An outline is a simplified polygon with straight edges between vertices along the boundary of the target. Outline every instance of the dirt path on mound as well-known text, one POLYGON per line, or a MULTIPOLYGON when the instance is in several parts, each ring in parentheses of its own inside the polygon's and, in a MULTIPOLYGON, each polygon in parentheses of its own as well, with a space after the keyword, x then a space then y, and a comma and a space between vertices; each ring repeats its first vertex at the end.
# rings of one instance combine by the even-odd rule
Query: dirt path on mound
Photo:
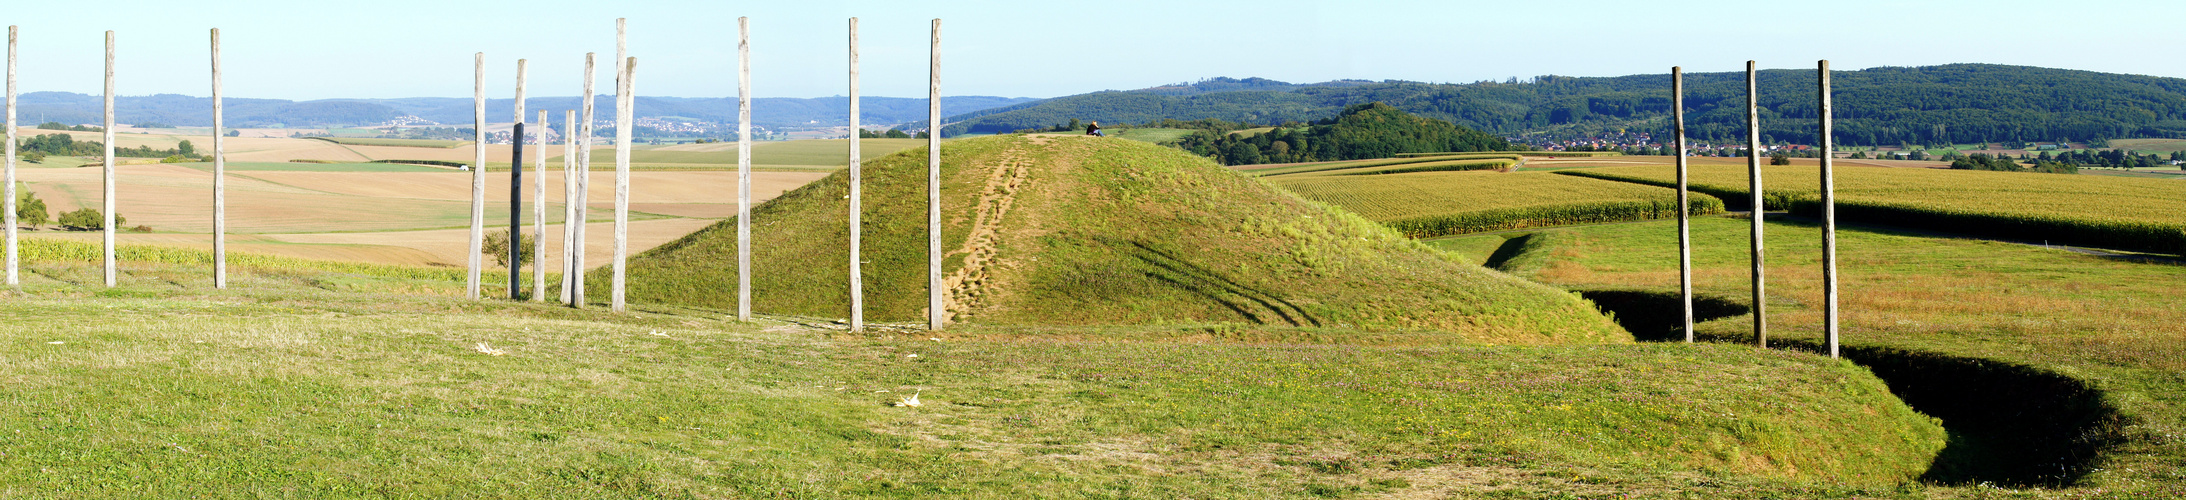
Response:
POLYGON ((993 169, 982 189, 976 208, 970 231, 963 246, 950 253, 966 255, 962 266, 944 278, 944 288, 947 292, 944 308, 953 318, 978 308, 986 294, 985 287, 990 276, 990 267, 998 253, 997 242, 1000 238, 1003 221, 1016 201, 1016 194, 1022 190, 1029 179, 1032 161, 1024 145, 1017 145, 1004 152, 1000 157, 1001 165, 993 169))

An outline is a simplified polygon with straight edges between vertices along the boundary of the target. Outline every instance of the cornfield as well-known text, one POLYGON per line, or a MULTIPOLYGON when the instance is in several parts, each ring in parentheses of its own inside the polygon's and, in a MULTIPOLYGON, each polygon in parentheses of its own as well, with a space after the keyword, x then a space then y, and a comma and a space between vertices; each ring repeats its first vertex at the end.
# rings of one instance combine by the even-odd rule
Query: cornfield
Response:
MULTIPOLYGON (((1277 177, 1269 181, 1310 199, 1344 208, 1416 238, 1533 227, 1640 220, 1675 216, 1675 191, 1632 184, 1542 173, 1460 172, 1419 172, 1376 176, 1346 176, 1328 175, 1277 177)), ((1692 214, 1712 214, 1724 211, 1721 199, 1695 192, 1691 198, 1692 214)))
MULTIPOLYGON (((1835 170, 1837 213, 1841 220, 1892 225, 2022 241, 2044 241, 2125 250, 2186 254, 2186 184, 2171 180, 2104 176, 1958 170, 1845 167, 1835 170)), ((1819 215, 1818 168, 1809 166, 1770 166, 1763 169, 1766 208, 1811 216, 1819 215)), ((1749 197, 1744 166, 1694 166, 1689 177, 1694 190, 1741 202, 1749 197)), ((1672 182, 1673 171, 1664 165, 1556 171, 1560 174, 1660 186, 1672 182)))

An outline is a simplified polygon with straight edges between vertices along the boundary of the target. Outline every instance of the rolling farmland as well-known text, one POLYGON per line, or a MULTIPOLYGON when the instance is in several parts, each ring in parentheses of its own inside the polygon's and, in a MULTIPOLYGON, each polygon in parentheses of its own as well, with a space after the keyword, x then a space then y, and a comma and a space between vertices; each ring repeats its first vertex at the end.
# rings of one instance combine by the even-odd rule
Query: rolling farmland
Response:
MULTIPOLYGON (((1421 172, 1372 176, 1304 175, 1271 178, 1269 182, 1310 199, 1343 208, 1416 238, 1532 227, 1650 219, 1675 216, 1675 193, 1670 189, 1533 172, 1421 172)), ((1721 213, 1722 201, 1697 192, 1691 197, 1694 214, 1721 213)))

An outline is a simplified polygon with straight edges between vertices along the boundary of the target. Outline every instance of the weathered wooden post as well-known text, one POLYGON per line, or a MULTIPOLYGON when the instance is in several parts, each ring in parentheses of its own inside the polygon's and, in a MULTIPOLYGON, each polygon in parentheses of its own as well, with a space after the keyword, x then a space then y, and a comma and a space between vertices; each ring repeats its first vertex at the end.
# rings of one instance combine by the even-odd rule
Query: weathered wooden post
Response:
POLYGON ((635 62, 627 57, 626 18, 618 18, 616 22, 617 30, 617 56, 614 62, 617 72, 615 182, 614 244, 611 277, 610 309, 615 312, 626 311, 625 286, 627 253, 628 199, 629 177, 628 167, 632 120, 633 116, 631 110, 634 100, 631 95, 631 69, 635 62))
POLYGON ((634 115, 634 71, 636 60, 633 56, 620 62, 622 75, 619 82, 617 112, 617 129, 614 255, 612 276, 611 309, 616 312, 626 312, 626 270, 628 254, 627 236, 629 223, 628 210, 630 190, 630 156, 634 115))
POLYGON ((547 132, 551 129, 547 110, 539 110, 537 114, 540 131, 538 135, 538 143, 535 149, 535 184, 534 197, 537 201, 534 208, 535 245, 534 250, 534 287, 531 299, 536 302, 545 302, 546 280, 545 254, 548 248, 546 238, 546 160, 548 137, 547 132))
POLYGON ((1833 125, 1829 65, 1827 59, 1818 62, 1819 92, 1819 139, 1821 156, 1820 163, 1820 193, 1823 224, 1823 268, 1825 283, 1826 306, 1825 317, 1825 341, 1831 358, 1839 357, 1839 325, 1838 307, 1839 303, 1836 242, 1836 231, 1833 194, 1833 125))
POLYGON ((1748 107, 1747 113, 1749 160, 1751 230, 1752 308, 1754 320, 1754 333, 1758 347, 1767 348, 1766 298, 1764 283, 1764 240, 1763 236, 1765 203, 1762 179, 1760 132, 1758 121, 1758 89, 1756 63, 1750 60, 1747 65, 1748 107))
POLYGON ((104 120, 103 200, 103 210, 104 283, 108 287, 114 287, 117 283, 116 254, 115 145, 115 37, 113 31, 105 31, 104 120))
POLYGON ((849 198, 848 224, 850 332, 863 332, 862 249, 862 173, 860 147, 861 132, 858 82, 859 84, 857 18, 849 18, 849 71, 848 118, 849 122, 848 151, 849 198))
POLYGON ((594 94, 595 54, 587 53, 585 58, 583 90, 584 96, 581 108, 581 120, 578 125, 580 142, 577 147, 576 191, 578 196, 575 206, 575 225, 573 247, 574 255, 570 272, 575 276, 571 279, 573 307, 582 308, 586 305, 584 271, 585 267, 586 228, 584 222, 588 219, 589 181, 592 136, 596 101, 594 94))
POLYGON ((485 115, 485 67, 483 52, 474 55, 474 149, 475 155, 472 167, 471 222, 467 254, 466 297, 473 300, 481 298, 480 282, 481 274, 481 257, 483 241, 484 195, 484 174, 486 158, 485 115))
POLYGON ((8 29, 8 39, 6 69, 5 130, 4 163, 4 179, 0 179, 5 185, 0 195, 5 197, 4 205, 6 285, 11 286, 19 285, 19 263, 17 205, 16 166, 17 144, 16 134, 17 58, 17 45, 18 27, 11 25, 8 29))
POLYGON ((227 261, 225 253, 225 185, 223 92, 220 47, 220 31, 214 27, 211 31, 211 60, 213 125, 212 144, 214 161, 213 176, 213 246, 214 283, 216 288, 227 288, 227 261))
POLYGON ((577 183, 575 133, 578 127, 576 110, 565 110, 564 128, 562 128, 564 189, 564 228, 562 237, 561 282, 560 301, 565 304, 576 306, 574 295, 574 280, 581 278, 575 271, 575 246, 578 241, 576 230, 582 221, 578 218, 577 207, 581 202, 577 183))
POLYGON ((1676 170, 1679 252, 1682 319, 1681 324, 1685 342, 1690 343, 1694 341, 1694 330, 1693 291, 1691 273, 1691 251, 1688 176, 1687 140, 1685 130, 1681 67, 1673 67, 1672 77, 1674 126, 1676 135, 1677 156, 1675 162, 1676 170))
POLYGON ((939 69, 940 65, 941 19, 935 18, 931 22, 929 100, 929 121, 928 125, 929 147, 928 189, 929 258, 928 281, 929 290, 928 325, 930 330, 941 330, 945 326, 946 316, 943 283, 943 266, 940 194, 941 153, 940 148, 942 124, 939 69))
POLYGON ((751 131, 750 122, 750 61, 748 39, 748 17, 739 17, 739 42, 738 46, 739 62, 738 91, 739 95, 738 182, 739 209, 737 218, 738 272, 738 320, 749 321, 751 313, 751 299, 750 200, 751 131))
POLYGON ((526 60, 520 58, 517 62, 517 84, 513 106, 514 112, 514 122, 512 126, 511 170, 510 193, 511 202, 507 243, 508 275, 507 293, 510 300, 521 300, 522 241, 523 189, 523 149, 525 121, 526 60))

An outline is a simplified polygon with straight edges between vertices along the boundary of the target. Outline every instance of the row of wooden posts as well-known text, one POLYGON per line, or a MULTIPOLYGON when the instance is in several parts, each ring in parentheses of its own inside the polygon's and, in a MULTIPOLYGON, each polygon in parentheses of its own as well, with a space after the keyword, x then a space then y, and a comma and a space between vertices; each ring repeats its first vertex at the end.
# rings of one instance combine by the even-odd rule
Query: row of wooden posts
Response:
MULTIPOLYGON (((1839 357, 1838 282, 1836 259, 1836 230, 1833 194, 1833 125, 1829 61, 1818 61, 1820 183, 1824 292, 1824 340, 1826 351, 1832 358, 1839 357)), ((1768 344, 1764 271, 1764 204, 1756 63, 1748 60, 1746 70, 1748 97, 1746 116, 1750 186, 1752 293, 1753 335, 1758 346, 1765 348, 1768 344)), ((1676 171, 1682 327, 1685 343, 1695 341, 1692 277, 1687 145, 1685 130, 1682 67, 1673 67, 1671 78, 1676 140, 1676 171)))
MULTIPOLYGON (((564 221, 560 301, 576 308, 587 303, 584 279, 587 208, 594 108, 594 54, 587 53, 581 110, 565 110, 563 133, 564 221)), ((612 265, 610 309, 625 312, 631 127, 633 122, 635 58, 627 55, 626 20, 617 18, 614 254, 612 265)), ((940 330, 945 324, 940 227, 940 18, 931 21, 928 143, 928 329, 940 330)), ((751 318, 751 175, 749 18, 739 18, 738 129, 738 319, 751 318)), ((856 332, 864 329, 861 247, 862 174, 859 146, 858 19, 849 18, 849 255, 850 327, 856 332)), ((473 299, 482 298, 480 286, 485 204, 485 54, 477 52, 475 59, 474 112, 475 154, 472 172, 471 228, 467 256, 466 294, 473 299)), ((17 26, 8 27, 5 129, 4 189, 6 285, 19 285, 16 164, 17 26)), ((213 133, 213 278, 216 289, 228 287, 225 245, 225 154, 219 29, 211 29, 213 133)), ((105 32, 103 211, 103 258, 105 286, 117 285, 115 207, 115 100, 114 31, 105 32)), ((512 136, 509 298, 522 299, 523 142, 525 126, 526 60, 518 59, 512 136)), ((545 142, 543 133, 535 152, 535 255, 543 256, 547 248, 545 233, 545 142)), ((532 299, 546 301, 546 267, 543 262, 534 264, 532 299)), ((539 128, 548 127, 548 111, 538 111, 539 128)))
MULTIPOLYGON (((594 55, 586 54, 581 121, 578 110, 565 110, 563 152, 565 199, 561 301, 575 308, 586 303, 584 284, 586 203, 578 201, 588 196, 594 102, 593 93, 594 55)), ((635 58, 627 56, 626 21, 618 18, 614 242, 610 308, 615 311, 626 311, 626 285, 630 130, 633 119, 635 58)), ((940 330, 945 324, 940 228, 940 19, 934 19, 930 44, 928 186, 928 329, 940 330)), ((1820 196, 1822 209, 1825 300, 1824 338, 1830 356, 1838 356, 1837 279, 1832 165, 1833 129, 1828 61, 1818 63, 1820 128, 1820 196)), ((858 42, 856 17, 849 20, 849 318, 852 331, 864 329, 861 249, 862 177, 859 145, 858 42)), ((749 18, 739 18, 738 258, 738 319, 751 319, 749 18)), ((1753 314, 1755 340, 1764 348, 1767 343, 1759 118, 1755 63, 1747 62, 1753 314)), ((4 172, 0 196, 4 196, 6 284, 19 285, 16 161, 17 26, 8 27, 4 172)), ((1679 216, 1680 284, 1685 341, 1694 341, 1694 324, 1687 153, 1684 122, 1682 67, 1672 67, 1672 78, 1679 216)), ((485 55, 478 52, 475 59, 475 161, 472 170, 472 215, 466 284, 468 297, 479 298, 485 200, 485 55)), ((211 29, 213 129, 213 259, 215 287, 227 287, 225 240, 225 168, 219 29, 211 29)), ((104 282, 115 286, 114 32, 105 32, 103 208, 104 282)), ((526 79, 525 59, 518 62, 511 170, 510 269, 507 291, 511 299, 521 299, 522 182, 526 79)), ((543 133, 536 154, 535 256, 545 253, 545 142, 543 133)), ((533 301, 545 301, 545 265, 534 264, 533 301)), ((547 127, 547 111, 539 111, 538 124, 547 127)))

